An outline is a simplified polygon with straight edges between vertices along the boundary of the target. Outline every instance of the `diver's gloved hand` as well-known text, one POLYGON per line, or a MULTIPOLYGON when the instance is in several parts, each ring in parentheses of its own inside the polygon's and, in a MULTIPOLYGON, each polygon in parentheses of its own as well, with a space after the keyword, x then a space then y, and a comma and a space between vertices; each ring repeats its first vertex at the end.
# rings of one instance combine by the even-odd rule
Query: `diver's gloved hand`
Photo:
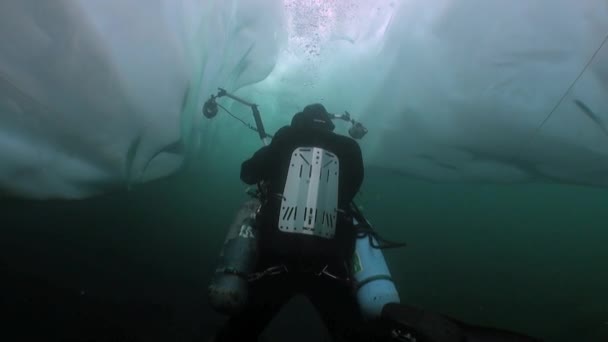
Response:
POLYGON ((380 342, 505 342, 540 342, 541 340, 511 332, 490 328, 469 325, 439 314, 400 304, 391 303, 386 305, 383 309, 381 318, 368 324, 361 332, 361 336, 366 335, 367 341, 380 342))
POLYGON ((464 334, 458 325, 439 315, 415 308, 400 304, 390 303, 383 308, 381 318, 374 321, 369 322, 366 327, 362 328, 361 335, 365 335, 368 341, 379 342, 465 342, 464 334))

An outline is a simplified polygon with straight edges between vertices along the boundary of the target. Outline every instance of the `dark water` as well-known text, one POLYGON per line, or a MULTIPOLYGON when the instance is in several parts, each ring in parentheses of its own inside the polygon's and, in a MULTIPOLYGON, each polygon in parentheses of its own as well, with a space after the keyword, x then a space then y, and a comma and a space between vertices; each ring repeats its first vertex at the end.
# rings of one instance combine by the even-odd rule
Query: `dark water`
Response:
MULTIPOLYGON (((77 341, 194 341, 210 334, 223 320, 206 305, 205 291, 224 237, 224 230, 241 202, 246 198, 243 185, 238 181, 238 163, 230 162, 226 169, 195 167, 182 174, 137 188, 130 192, 120 192, 82 201, 57 201, 43 202, 1 201, 0 258, 0 306, 4 320, 0 340, 77 341)), ((359 199, 371 221, 385 237, 409 242, 408 248, 385 252, 404 302, 452 315, 469 322, 516 330, 554 341, 608 341, 608 229, 608 190, 575 187, 540 185, 501 186, 491 185, 442 185, 410 180, 368 169, 363 193, 359 199)), ((324 332, 319 320, 303 298, 296 298, 270 326, 266 335, 277 341, 310 341, 320 339, 324 332)))

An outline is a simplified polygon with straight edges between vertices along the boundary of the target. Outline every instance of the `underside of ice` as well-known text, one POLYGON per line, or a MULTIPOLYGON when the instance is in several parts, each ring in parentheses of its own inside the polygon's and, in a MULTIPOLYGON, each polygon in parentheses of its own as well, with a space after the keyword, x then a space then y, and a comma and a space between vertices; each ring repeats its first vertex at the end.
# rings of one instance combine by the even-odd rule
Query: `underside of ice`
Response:
MULTIPOLYGON (((370 130, 361 143, 367 167, 437 182, 484 182, 501 183, 541 181, 598 186, 608 186, 608 43, 608 3, 602 0, 485 1, 481 0, 371 0, 367 1, 275 0, 158 0, 138 1, 11 0, 0 2, 0 192, 27 198, 82 198, 173 174, 195 156, 217 150, 245 158, 241 146, 255 140, 240 137, 251 132, 222 115, 210 120, 201 116, 201 106, 220 86, 257 104, 270 131, 288 123, 293 114, 309 103, 320 102, 337 115, 347 110, 370 130), (215 144, 209 136, 234 140, 233 144, 215 144)), ((345 134, 347 126, 338 124, 338 131, 345 134)), ((230 107, 231 101, 222 99, 220 103, 230 107)))

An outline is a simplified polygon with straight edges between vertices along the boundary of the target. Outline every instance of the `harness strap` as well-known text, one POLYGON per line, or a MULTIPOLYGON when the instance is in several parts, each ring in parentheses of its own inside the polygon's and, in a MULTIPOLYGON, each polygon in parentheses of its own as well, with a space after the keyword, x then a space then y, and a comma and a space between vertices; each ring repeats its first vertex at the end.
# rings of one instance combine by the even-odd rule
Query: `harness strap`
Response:
POLYGON ((318 276, 320 276, 324 275, 332 279, 340 281, 350 282, 351 280, 352 279, 347 276, 348 277, 341 277, 334 274, 328 271, 329 265, 325 265, 322 270, 315 274, 318 276))
MULTIPOLYGON (((283 274, 289 272, 289 270, 286 265, 282 264, 277 266, 273 266, 259 272, 252 273, 246 276, 247 282, 253 282, 258 280, 267 276, 271 276, 283 274)), ((316 276, 326 276, 332 279, 341 281, 350 282, 351 279, 348 277, 344 278, 339 276, 332 273, 328 269, 330 265, 325 265, 321 270, 317 272, 311 271, 301 271, 298 273, 308 273, 313 274, 316 276)))
POLYGON ((216 270, 216 273, 230 274, 235 275, 241 278, 246 279, 248 278, 248 274, 237 270, 235 268, 229 267, 223 267, 225 268, 220 268, 216 270))
POLYGON ((287 267, 282 264, 277 266, 273 266, 265 270, 259 272, 255 272, 250 274, 246 276, 247 281, 250 282, 256 281, 266 276, 270 276, 277 275, 285 273, 289 272, 288 271, 287 267))

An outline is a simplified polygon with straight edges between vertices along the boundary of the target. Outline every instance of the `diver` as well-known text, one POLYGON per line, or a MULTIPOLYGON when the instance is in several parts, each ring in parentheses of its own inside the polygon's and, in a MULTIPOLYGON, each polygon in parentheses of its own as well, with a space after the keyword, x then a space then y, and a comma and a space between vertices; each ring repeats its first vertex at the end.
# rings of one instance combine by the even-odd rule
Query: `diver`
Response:
POLYGON ((242 163, 240 179, 250 185, 257 185, 257 191, 247 191, 253 197, 243 204, 228 229, 217 266, 208 288, 208 300, 215 311, 229 316, 228 321, 213 338, 214 342, 237 341, 256 341, 270 321, 294 295, 302 294, 310 300, 335 341, 402 342, 537 342, 542 340, 505 330, 468 324, 448 316, 402 303, 382 253, 383 249, 401 247, 405 244, 382 239, 352 201, 363 183, 364 173, 361 148, 354 139, 360 139, 368 132, 364 126, 350 117, 348 112, 340 116, 329 114, 322 104, 311 104, 293 116, 291 124, 281 128, 273 137, 265 132, 258 106, 219 88, 219 92, 204 103, 203 114, 208 118, 216 117, 219 107, 234 117, 228 110, 216 102, 217 98, 225 96, 251 108, 257 126, 245 125, 256 132, 267 146, 260 149, 249 159, 242 163), (340 119, 352 123, 348 133, 352 139, 334 133, 333 119, 340 119), (273 138, 268 145, 267 138, 273 138))
POLYGON ((320 315, 327 329, 335 341, 354 341, 356 337, 355 327, 363 320, 351 284, 351 262, 355 247, 356 235, 349 207, 362 184, 364 176, 364 169, 361 149, 355 140, 335 133, 331 117, 323 105, 317 103, 306 106, 303 111, 294 115, 290 125, 282 127, 274 136, 269 145, 261 148, 249 159, 242 163, 240 179, 250 185, 261 184, 263 196, 253 225, 257 235, 257 256, 254 272, 248 275, 248 299, 243 309, 232 315, 216 335, 214 341, 255 341, 269 323, 287 301, 297 294, 306 296, 320 315))

